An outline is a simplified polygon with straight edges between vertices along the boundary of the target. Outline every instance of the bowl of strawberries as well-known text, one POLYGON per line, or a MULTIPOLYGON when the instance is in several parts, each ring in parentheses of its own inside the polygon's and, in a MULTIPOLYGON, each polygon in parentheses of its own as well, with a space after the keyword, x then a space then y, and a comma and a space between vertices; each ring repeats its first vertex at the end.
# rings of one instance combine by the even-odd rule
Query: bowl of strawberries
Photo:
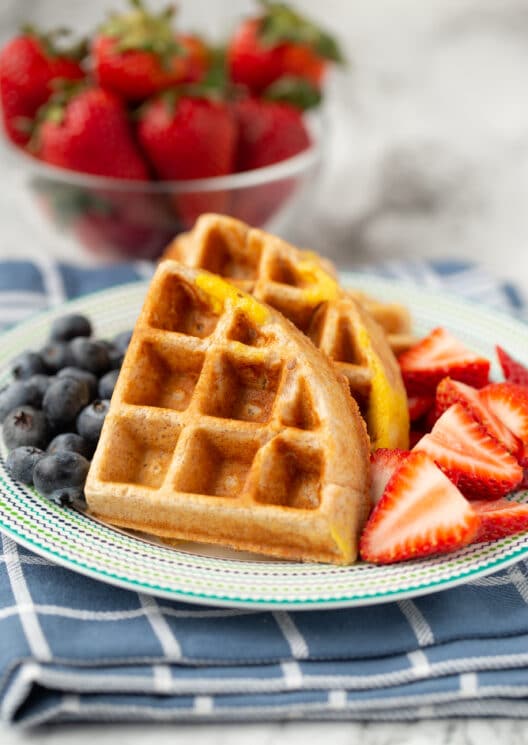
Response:
POLYGON ((171 8, 155 13, 140 0, 129 0, 129 7, 106 18, 88 40, 71 45, 63 30, 45 34, 27 26, 0 50, 0 97, 5 139, 41 209, 57 229, 68 231, 85 250, 102 257, 156 259, 174 235, 189 228, 203 211, 229 214, 257 226, 283 225, 296 214, 317 180, 323 152, 323 118, 321 112, 324 82, 331 64, 344 60, 336 42, 328 33, 284 3, 262 0, 253 16, 242 19, 221 48, 208 43, 204 38, 177 29, 171 8))

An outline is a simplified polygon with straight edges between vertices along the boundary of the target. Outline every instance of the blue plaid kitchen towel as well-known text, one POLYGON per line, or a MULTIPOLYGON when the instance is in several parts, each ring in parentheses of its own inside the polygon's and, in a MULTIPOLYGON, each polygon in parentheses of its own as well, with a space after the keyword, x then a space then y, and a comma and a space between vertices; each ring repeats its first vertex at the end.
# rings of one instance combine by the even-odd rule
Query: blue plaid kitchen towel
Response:
MULTIPOLYGON (((4 535, 0 559, 0 699, 2 718, 22 726, 88 720, 195 721, 295 719, 403 720, 451 716, 528 716, 528 565, 521 562, 504 571, 445 592, 395 603, 354 609, 290 613, 206 608, 151 598, 103 584, 56 566, 20 547, 4 535)), ((0 263, 0 320, 6 324, 15 323, 36 310, 100 288, 149 276, 152 267, 138 263, 85 271, 42 261, 39 265, 20 262, 0 263)), ((375 269, 384 275, 414 280, 424 286, 446 289, 522 315, 525 305, 516 288, 498 283, 477 268, 459 263, 396 263, 375 269)))

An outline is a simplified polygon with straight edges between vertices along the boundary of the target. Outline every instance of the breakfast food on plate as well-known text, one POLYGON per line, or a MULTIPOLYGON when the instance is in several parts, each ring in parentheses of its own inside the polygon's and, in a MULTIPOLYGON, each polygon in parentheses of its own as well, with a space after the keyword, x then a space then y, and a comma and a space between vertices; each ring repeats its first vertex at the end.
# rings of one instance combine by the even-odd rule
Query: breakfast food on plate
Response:
POLYGON ((0 391, 0 416, 8 473, 61 506, 77 505, 84 496, 91 514, 111 524, 157 535, 167 542, 202 541, 289 559, 349 564, 357 559, 383 564, 450 552, 478 542, 497 540, 528 529, 528 509, 522 490, 528 486, 528 369, 499 346, 496 350, 506 381, 490 382, 490 361, 439 326, 395 358, 388 340, 392 332, 410 334, 408 312, 395 304, 382 304, 358 291, 341 288, 331 262, 233 218, 203 214, 192 231, 179 236, 166 251, 167 259, 159 264, 135 329, 118 334, 112 341, 94 339, 91 321, 78 313, 55 319, 42 349, 24 351, 11 361, 12 382, 0 391), (383 327, 370 314, 372 308, 383 327))
POLYGON ((324 561, 345 564, 356 560, 357 541, 369 508, 369 445, 365 425, 344 383, 324 355, 280 314, 213 274, 168 261, 159 264, 127 352, 84 490, 91 514, 111 523, 173 539, 211 542, 292 559, 324 561))
POLYGON ((77 314, 69 314, 57 318, 51 325, 48 341, 39 351, 25 351, 11 361, 11 371, 14 381, 0 390, 0 418, 4 443, 9 452, 6 462, 7 471, 13 478, 37 489, 40 494, 63 506, 83 498, 83 489, 91 458, 96 446, 131 332, 122 332, 113 340, 97 340, 92 337, 92 325, 87 317, 77 314))
MULTIPOLYGON (((373 447, 407 447, 409 426, 406 396, 397 361, 381 328, 361 305, 337 283, 332 266, 312 252, 303 251, 268 233, 252 228, 240 221, 220 215, 202 215, 193 231, 179 236, 167 250, 164 257, 177 259, 187 266, 213 271, 279 311, 291 321, 331 358, 337 368, 347 379, 352 394, 358 402, 365 417, 373 447)), ((394 320, 395 310, 386 314, 394 320)))
MULTIPOLYGON (((214 271, 251 294, 263 271, 263 281, 271 280, 270 272, 266 270, 266 263, 263 258, 252 256, 253 246, 248 233, 250 228, 241 221, 229 218, 224 215, 203 215, 196 223, 194 230, 180 235, 169 245, 164 254, 164 258, 172 258, 189 266, 207 268, 214 271), (216 261, 211 255, 215 252, 218 243, 219 257, 216 261)), ((362 305, 385 331, 391 348, 397 354, 416 344, 418 340, 411 334, 411 318, 408 310, 403 304, 382 302, 359 290, 346 288, 345 292, 362 305)), ((302 251, 274 237, 268 236, 287 251, 290 262, 307 261, 316 262, 328 274, 336 279, 336 269, 329 260, 311 251, 302 251)), ((262 242, 264 234, 260 233, 262 242)))
MULTIPOLYGON (((360 555, 365 560, 382 564, 447 552, 471 543, 493 540, 528 530, 528 504, 515 501, 518 490, 526 487, 528 432, 528 385, 508 382, 488 383, 489 361, 468 349, 443 328, 437 328, 399 359, 410 396, 409 402, 416 412, 412 426, 423 428, 412 450, 382 449, 371 454, 371 500, 373 508, 360 542, 360 555)), ((497 347, 498 357, 505 371, 519 380, 528 380, 528 369, 497 347)))

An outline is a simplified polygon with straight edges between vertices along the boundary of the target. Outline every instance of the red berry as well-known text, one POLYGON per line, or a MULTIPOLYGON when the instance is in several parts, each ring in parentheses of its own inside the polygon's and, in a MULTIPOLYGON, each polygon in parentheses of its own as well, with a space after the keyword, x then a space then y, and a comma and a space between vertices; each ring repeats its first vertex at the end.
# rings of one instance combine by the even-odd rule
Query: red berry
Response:
POLYGON ((399 361, 404 381, 409 395, 434 395, 437 385, 443 378, 448 376, 478 388, 482 387, 488 382, 490 364, 487 359, 469 350, 459 341, 443 328, 439 327, 434 330, 417 344, 399 356, 399 361))
POLYGON ((479 520, 471 506, 459 491, 426 454, 414 452, 409 454, 392 475, 380 500, 375 507, 360 538, 360 554, 363 560, 382 564, 423 557, 433 554, 449 552, 465 546, 472 541, 478 528, 479 520))
POLYGON ((149 180, 148 169, 134 140, 127 117, 127 113, 121 101, 112 93, 93 87, 83 89, 75 94, 60 108, 50 105, 50 118, 43 121, 38 134, 36 155, 46 162, 64 168, 85 173, 126 179, 149 180))
POLYGON ((528 386, 528 369, 517 360, 512 357, 503 349, 497 345, 496 350, 497 354, 504 376, 508 382, 526 386, 528 386))
MULTIPOLYGON (((175 97, 164 95, 149 103, 143 112, 137 131, 139 140, 157 175, 164 180, 185 180, 227 175, 234 170, 236 135, 236 123, 231 110, 225 103, 211 99, 185 96, 175 97)), ((222 190, 211 192, 175 195, 175 203, 184 226, 191 226, 202 211, 225 212, 229 210, 229 194, 222 190)))
POLYGON ((317 87, 321 85, 328 61, 343 62, 343 57, 336 42, 328 33, 317 27, 314 23, 288 7, 284 3, 266 2, 264 11, 260 16, 243 21, 236 31, 228 46, 228 61, 231 77, 234 82, 246 85, 254 94, 259 94, 276 81, 284 77, 302 78, 317 87))
POLYGON ((177 34, 173 28, 171 8, 157 14, 149 12, 140 2, 135 2, 131 12, 113 16, 101 27, 92 44, 95 74, 100 85, 113 91, 130 101, 140 101, 176 84, 202 80, 208 64, 208 53, 204 44, 195 36, 177 34))
POLYGON ((14 37, 0 52, 0 93, 4 125, 9 138, 16 144, 22 145, 29 142, 31 125, 39 108, 47 101, 52 92, 52 81, 59 78, 73 80, 78 80, 84 78, 84 72, 77 61, 64 56, 51 54, 39 36, 28 33, 14 37))
POLYGON ((500 498, 520 484, 524 472, 515 458, 496 440, 488 435, 486 431, 461 404, 455 403, 437 421, 430 434, 426 434, 415 446, 413 450, 427 453, 468 498, 500 498))

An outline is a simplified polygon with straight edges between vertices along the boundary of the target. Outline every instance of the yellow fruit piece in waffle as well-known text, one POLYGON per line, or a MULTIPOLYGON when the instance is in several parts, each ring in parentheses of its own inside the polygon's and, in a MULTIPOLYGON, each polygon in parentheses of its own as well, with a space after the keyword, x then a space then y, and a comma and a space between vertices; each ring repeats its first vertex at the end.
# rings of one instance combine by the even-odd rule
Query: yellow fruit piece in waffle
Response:
POLYGON ((397 304, 381 304, 359 291, 349 291, 338 284, 333 266, 313 252, 303 251, 276 237, 231 218, 217 215, 202 215, 190 233, 178 237, 168 249, 166 256, 173 256, 188 266, 214 271, 279 311, 289 319, 332 359, 348 381, 352 395, 358 402, 366 420, 373 447, 408 447, 409 423, 406 395, 398 364, 389 344, 389 339, 409 337, 410 317, 405 308, 397 304), (371 309, 385 326, 385 332, 373 319, 366 307, 371 309))
POLYGON ((208 542, 289 559, 347 564, 357 559, 357 540, 369 510, 369 444, 365 425, 345 383, 325 355, 279 313, 214 275, 169 261, 160 263, 134 331, 84 489, 90 511, 105 522, 172 539, 208 542))

